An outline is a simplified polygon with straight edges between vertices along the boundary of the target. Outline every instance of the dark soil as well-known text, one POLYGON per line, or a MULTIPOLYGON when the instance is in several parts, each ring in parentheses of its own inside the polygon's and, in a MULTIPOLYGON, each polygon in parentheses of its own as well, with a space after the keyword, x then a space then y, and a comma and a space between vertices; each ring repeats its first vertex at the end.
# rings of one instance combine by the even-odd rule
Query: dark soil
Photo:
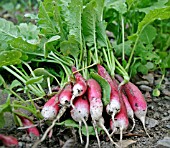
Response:
MULTIPOLYGON (((130 133, 128 131, 124 134, 123 139, 123 144, 128 147, 135 148, 150 148, 155 147, 159 148, 166 147, 170 147, 170 142, 169 144, 170 136, 170 78, 168 74, 164 81, 161 88, 161 95, 158 97, 152 97, 152 91, 155 86, 161 78, 161 76, 158 72, 157 74, 151 74, 144 77, 139 77, 136 79, 134 79, 136 84, 141 88, 146 91, 142 91, 145 96, 146 100, 148 104, 148 110, 146 120, 146 125, 149 135, 152 137, 150 138, 146 135, 143 129, 141 122, 135 117, 136 125, 134 131, 130 133), (145 88, 144 86, 149 86, 145 88), (143 86, 141 87, 141 85, 145 85, 143 86)), ((85 146, 80 143, 77 129, 60 126, 55 126, 53 130, 53 134, 51 138, 47 137, 46 140, 41 143, 38 147, 45 148, 51 148, 49 147, 58 148, 62 147, 67 148, 75 147, 80 148, 85 146)), ((33 136, 28 136, 25 131, 17 129, 17 128, 13 123, 12 118, 10 114, 6 114, 7 122, 5 128, 0 129, 0 133, 8 135, 12 135, 18 138, 19 142, 19 148, 27 148, 32 147, 37 138, 33 136)), ((103 133, 99 133, 101 142, 101 148, 108 148, 115 147, 110 144, 109 140, 106 135, 102 132, 103 133)), ((90 136, 90 143, 89 148, 98 148, 97 141, 95 136, 90 136)), ((41 126, 41 137, 43 132, 48 128, 47 124, 41 126)), ((114 141, 119 142, 119 135, 114 135, 113 137, 114 141)), ((86 141, 86 137, 84 135, 83 139, 86 141)), ((1 147, 3 145, 0 143, 1 147)))

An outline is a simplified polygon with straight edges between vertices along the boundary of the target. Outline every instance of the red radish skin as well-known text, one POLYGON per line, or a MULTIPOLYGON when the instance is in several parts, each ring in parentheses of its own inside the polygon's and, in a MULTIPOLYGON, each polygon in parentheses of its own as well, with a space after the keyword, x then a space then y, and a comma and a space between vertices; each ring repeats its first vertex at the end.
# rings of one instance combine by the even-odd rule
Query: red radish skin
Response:
POLYGON ((105 131, 109 138, 113 145, 114 144, 118 146, 112 139, 109 134, 107 130, 104 125, 104 118, 102 117, 103 109, 103 104, 101 98, 102 97, 101 92, 101 88, 97 81, 93 79, 90 79, 88 80, 87 81, 88 88, 87 89, 88 99, 90 103, 90 113, 92 120, 93 126, 95 130, 96 136, 98 142, 99 148, 100 146, 100 142, 97 131, 96 125, 97 125, 105 131))
POLYGON ((133 131, 133 130, 135 126, 134 112, 129 102, 127 97, 126 96, 123 92, 121 92, 122 94, 122 98, 125 104, 127 111, 128 118, 130 118, 133 122, 132 129, 131 127, 130 132, 133 131))
POLYGON ((11 136, 7 136, 2 134, 0 134, 0 140, 2 141, 3 145, 8 146, 6 147, 11 147, 18 146, 18 141, 15 137, 11 136))
MULTIPOLYGON (((122 89, 120 91, 121 98, 122 98, 126 108, 128 117, 129 118, 133 121, 133 124, 131 129, 130 132, 133 131, 134 127, 135 127, 135 123, 134 114, 133 110, 128 100, 128 99, 124 93, 122 89)), ((114 80, 113 78, 113 82, 116 88, 117 87, 118 89, 119 85, 118 87, 118 83, 115 78, 114 80)))
POLYGON ((150 137, 148 133, 147 132, 145 125, 145 119, 147 111, 147 104, 144 97, 141 92, 133 83, 130 82, 126 83, 126 84, 122 86, 125 91, 126 95, 127 94, 129 102, 134 112, 136 117, 141 120, 141 121, 143 125, 143 127, 147 135, 150 137))
POLYGON ((107 106, 106 109, 107 113, 111 115, 112 116, 112 120, 114 120, 114 116, 120 111, 120 103, 118 90, 115 86, 110 76, 104 67, 99 64, 97 66, 98 70, 98 74, 102 77, 110 84, 111 90, 110 98, 110 102, 107 106))
MULTIPOLYGON (((147 104, 143 95, 140 90, 139 90, 137 86, 136 87, 133 83, 129 82, 127 83, 123 85, 122 84, 122 89, 124 90, 128 98, 130 104, 133 110, 135 115, 142 123, 144 129, 149 138, 150 138, 150 137, 146 129, 145 125, 145 121, 147 110, 147 104)), ((119 81, 123 81, 123 80, 120 76, 116 76, 119 81)))
POLYGON ((65 106, 66 105, 70 102, 72 95, 72 88, 71 84, 67 84, 69 85, 66 85, 60 93, 58 97, 58 99, 61 105, 65 106))
POLYGON ((31 127, 26 129, 29 135, 32 134, 38 137, 40 136, 38 129, 36 127, 35 128, 33 123, 31 123, 33 122, 28 119, 22 116, 19 116, 19 118, 20 118, 22 123, 24 127, 29 127, 29 126, 31 127))
POLYGON ((115 115, 115 120, 113 121, 112 119, 110 122, 110 126, 113 131, 113 133, 117 131, 119 127, 120 135, 120 141, 122 144, 123 131, 125 131, 128 127, 129 123, 127 114, 127 110, 122 98, 120 96, 120 100, 121 106, 120 112, 115 115))
POLYGON ((82 121, 85 125, 87 134, 86 138, 87 138, 86 142, 86 146, 85 147, 87 148, 89 144, 89 136, 88 127, 86 122, 88 119, 90 111, 90 106, 88 101, 86 97, 84 96, 81 96, 77 97, 74 101, 74 108, 71 109, 71 115, 73 119, 77 122, 79 122, 79 132, 81 143, 83 143, 81 132, 81 127, 82 121))
POLYGON ((85 93, 87 89, 87 85, 85 80, 79 72, 78 72, 75 71, 77 71, 76 67, 73 66, 72 69, 72 71, 74 74, 76 82, 75 83, 72 90, 73 94, 72 92, 72 97, 70 101, 70 105, 74 108, 73 101, 75 97, 81 96, 85 93), (73 72, 77 72, 76 73, 75 73, 73 72))
POLYGON ((53 120, 56 116, 58 113, 60 108, 59 107, 59 102, 57 98, 58 98, 58 94, 57 94, 54 96, 46 102, 41 112, 41 113, 45 120, 53 120))

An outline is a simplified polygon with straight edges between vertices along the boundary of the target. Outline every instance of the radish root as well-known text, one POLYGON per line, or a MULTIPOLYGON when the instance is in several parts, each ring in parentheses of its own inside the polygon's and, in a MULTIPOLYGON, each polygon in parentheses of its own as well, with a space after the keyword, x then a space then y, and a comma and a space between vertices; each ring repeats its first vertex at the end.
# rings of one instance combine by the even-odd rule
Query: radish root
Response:
POLYGON ((89 135, 88 126, 84 118, 82 118, 82 120, 85 126, 86 130, 86 143, 85 148, 88 148, 89 144, 89 135))
POLYGON ((151 138, 147 131, 146 127, 145 126, 145 117, 141 117, 140 119, 142 123, 144 130, 148 137, 151 138))
POLYGON ((81 129, 82 125, 82 121, 79 121, 79 135, 81 144, 83 144, 84 143, 82 137, 81 129))
POLYGON ((133 122, 133 123, 132 127, 130 131, 131 133, 134 129, 135 125, 135 119, 133 118, 131 118, 133 122))
POLYGON ((100 142, 99 135, 98 137, 98 132, 96 126, 96 121, 92 121, 94 122, 92 123, 95 131, 95 133, 97 140, 99 148, 101 147, 100 142))

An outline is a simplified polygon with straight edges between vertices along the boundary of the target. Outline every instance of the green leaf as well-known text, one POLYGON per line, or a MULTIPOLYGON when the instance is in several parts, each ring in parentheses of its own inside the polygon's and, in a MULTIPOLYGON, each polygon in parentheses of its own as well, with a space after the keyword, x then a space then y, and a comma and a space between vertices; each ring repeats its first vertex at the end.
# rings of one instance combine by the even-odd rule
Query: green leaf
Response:
POLYGON ((57 41, 61 38, 60 37, 59 35, 54 35, 56 36, 53 36, 44 43, 44 51, 45 57, 47 57, 49 52, 49 49, 45 47, 49 44, 47 43, 50 43, 56 41, 57 41))
POLYGON ((145 75, 148 73, 148 70, 146 66, 141 64, 140 65, 137 70, 139 71, 137 72, 140 72, 145 75))
POLYGON ((21 82, 17 80, 16 80, 12 81, 12 82, 10 86, 10 89, 12 89, 19 86, 22 86, 21 82))
MULTIPOLYGON (((79 124, 74 121, 75 120, 68 119, 64 121, 59 123, 56 123, 56 125, 62 125, 68 127, 79 128, 79 124)), ((95 132, 93 127, 92 126, 88 126, 89 134, 90 135, 91 135, 95 136, 95 132)), ((82 134, 86 136, 86 130, 85 126, 82 126, 82 134)), ((101 130, 100 128, 99 132, 101 130)))
POLYGON ((78 42, 75 40, 71 38, 70 37, 68 41, 63 41, 60 45, 60 49, 64 56, 65 55, 66 56, 71 55, 75 58, 77 58, 79 53, 79 49, 78 42))
POLYGON ((170 17, 170 6, 167 7, 158 9, 152 10, 147 14, 145 16, 142 21, 138 23, 138 29, 136 33, 128 37, 130 40, 135 40, 137 37, 146 26, 154 21, 158 19, 160 20, 169 19, 170 17))
POLYGON ((50 36, 50 37, 57 34, 57 22, 56 22, 54 17, 55 17, 54 13, 55 5, 53 1, 54 0, 44 0, 42 3, 40 0, 40 3, 38 15, 39 20, 38 21, 39 26, 41 29, 41 33, 45 35, 46 35, 46 37, 50 36))
POLYGON ((18 27, 20 32, 20 34, 28 43, 33 44, 38 44, 39 42, 39 36, 38 36, 40 31, 38 27, 35 25, 31 23, 27 24, 28 23, 20 23, 18 27))
POLYGON ((146 26, 143 30, 140 35, 139 40, 145 44, 151 44, 155 38, 157 34, 156 32, 156 28, 150 25, 146 26))
POLYGON ((108 8, 112 8, 119 12, 121 14, 123 14, 127 12, 127 6, 125 2, 125 0, 121 0, 121 3, 120 0, 113 0, 115 1, 111 0, 107 0, 105 3, 105 6, 108 8))
POLYGON ((8 65, 13 65, 21 63, 20 57, 22 56, 21 52, 16 50, 11 50, 9 51, 4 51, 0 52, 0 67, 8 65))
POLYGON ((138 10, 139 12, 143 12, 147 14, 148 12, 149 14, 149 11, 160 8, 163 8, 167 6, 165 4, 169 1, 167 0, 159 0, 155 2, 152 2, 152 5, 148 7, 144 8, 139 8, 138 10))
POLYGON ((128 5, 128 9, 130 9, 130 8, 135 1, 136 0, 126 0, 126 2, 128 5))
POLYGON ((96 41, 96 12, 95 10, 96 6, 96 2, 94 1, 90 1, 92 2, 89 2, 83 10, 82 19, 82 26, 83 32, 82 30, 86 43, 87 41, 87 45, 90 47, 94 45, 96 41))
POLYGON ((71 127, 78 128, 79 126, 74 120, 68 119, 64 121, 59 123, 55 123, 58 125, 63 125, 67 127, 71 127))
POLYGON ((48 72, 48 71, 43 68, 38 68, 33 71, 36 77, 37 76, 42 76, 43 74, 43 82, 42 80, 41 85, 43 88, 47 88, 48 87, 47 80, 47 79, 49 76, 52 83, 53 79, 54 76, 48 72))
POLYGON ((0 113, 0 128, 3 128, 5 124, 4 114, 2 113, 0 113))
POLYGON ((4 42, 5 41, 6 42, 14 38, 18 37, 19 33, 19 30, 18 29, 13 23, 2 18, 0 18, 0 42, 4 42))
POLYGON ((27 82, 26 80, 26 85, 30 85, 36 83, 41 83, 43 80, 43 74, 42 76, 30 78, 27 82))
POLYGON ((102 100, 105 107, 110 101, 110 94, 111 90, 110 86, 106 80, 101 77, 101 76, 96 73, 92 72, 91 74, 90 72, 90 76, 97 81, 100 85, 102 89, 102 100))
POLYGON ((74 36, 75 40, 81 45, 82 45, 82 35, 81 31, 82 31, 81 27, 82 23, 81 25, 82 22, 81 21, 82 7, 83 9, 82 4, 83 6, 82 1, 83 0, 72 0, 69 4, 68 10, 70 11, 67 14, 69 15, 66 15, 65 20, 68 26, 69 32, 69 36, 74 36))
POLYGON ((25 41, 20 37, 16 38, 15 38, 10 41, 9 42, 12 48, 22 50, 20 51, 27 52, 31 52, 35 51, 38 47, 39 46, 31 44, 26 41, 25 41))

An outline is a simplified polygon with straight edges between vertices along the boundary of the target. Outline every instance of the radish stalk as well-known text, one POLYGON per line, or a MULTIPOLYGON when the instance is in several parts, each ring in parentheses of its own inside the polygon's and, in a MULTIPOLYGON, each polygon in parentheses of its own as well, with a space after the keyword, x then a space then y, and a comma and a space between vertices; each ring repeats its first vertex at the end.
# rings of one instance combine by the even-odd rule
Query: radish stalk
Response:
MULTIPOLYGON (((90 107, 88 101, 85 97, 86 96, 81 96, 77 97, 74 101, 74 108, 71 109, 71 115, 73 119, 77 122, 79 122, 79 127, 80 129, 81 127, 80 128, 81 123, 80 122, 83 122, 85 126, 86 130, 86 143, 85 147, 87 148, 89 144, 89 136, 88 127, 86 122, 88 119, 90 111, 90 107)), ((80 133, 80 135, 80 140, 82 137, 80 133)), ((81 141, 82 143, 82 140, 81 141)))

